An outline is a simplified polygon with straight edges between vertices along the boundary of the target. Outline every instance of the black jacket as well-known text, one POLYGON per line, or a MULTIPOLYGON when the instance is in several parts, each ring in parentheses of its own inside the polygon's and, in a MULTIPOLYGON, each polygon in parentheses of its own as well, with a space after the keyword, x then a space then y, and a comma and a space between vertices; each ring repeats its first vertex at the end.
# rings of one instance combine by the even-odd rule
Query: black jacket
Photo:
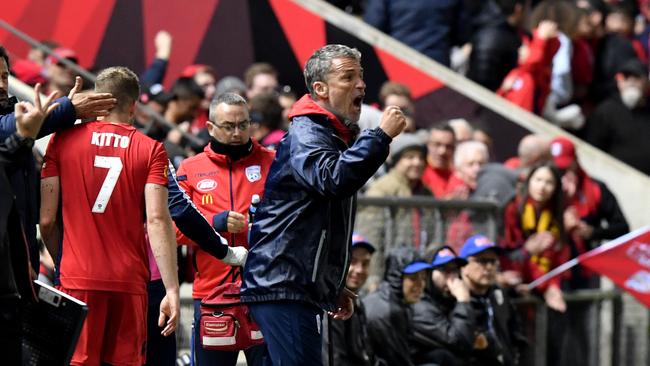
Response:
MULTIPOLYGON (((39 268, 39 246, 36 239, 36 226, 39 221, 40 197, 40 179, 35 160, 31 155, 22 161, 24 162, 8 176, 15 195, 15 204, 20 215, 29 247, 32 268, 37 272, 39 268)), ((56 100, 59 106, 50 113, 45 120, 37 137, 40 138, 73 125, 76 119, 76 113, 73 105, 67 96, 56 100)), ((14 109, 14 104, 0 112, 0 139, 4 139, 16 132, 14 109)))
POLYGON ((414 354, 414 359, 426 362, 426 354, 434 349, 441 348, 448 350, 459 359, 467 359, 467 355, 471 352, 475 336, 476 326, 474 311, 470 302, 459 303, 452 297, 445 297, 434 285, 430 280, 425 295, 421 301, 413 305, 413 337, 412 350, 414 354))
POLYGON ((12 174, 31 158, 31 148, 34 140, 19 138, 15 133, 8 137, 0 140, 0 300, 16 298, 34 299, 35 295, 31 283, 29 253, 23 227, 15 200, 14 193, 7 175, 12 174))
POLYGON ((646 105, 631 109, 624 105, 618 93, 599 105, 590 117, 586 125, 586 134, 585 138, 588 142, 606 152, 650 176, 650 144, 647 143, 647 139, 650 134, 650 98, 646 98, 646 105))
POLYGON ((334 365, 335 366, 373 366, 375 361, 373 353, 369 343, 367 327, 367 322, 365 310, 362 302, 358 298, 355 302, 355 309, 351 318, 347 320, 335 320, 330 317, 324 324, 323 341, 324 366, 334 365), (332 353, 331 362, 329 355, 330 342, 331 343, 332 353))
POLYGON ((493 91, 497 90, 508 73, 518 65, 518 50, 521 44, 521 39, 519 31, 507 23, 506 19, 495 4, 491 2, 486 2, 482 12, 475 20, 476 28, 471 39, 472 49, 467 77, 481 85, 493 91))
POLYGON ((594 74, 593 81, 589 89, 590 96, 592 100, 598 103, 610 97, 615 96, 618 92, 615 75, 623 65, 630 60, 638 57, 630 40, 621 35, 613 33, 609 33, 602 37, 597 43, 594 54, 594 74))
POLYGON ((501 365, 511 366, 518 365, 520 356, 523 350, 528 344, 518 315, 507 294, 501 289, 497 287, 492 287, 485 296, 471 294, 471 305, 476 315, 477 333, 485 336, 487 340, 487 347, 483 349, 474 349, 471 355, 470 365, 482 366, 501 365))
POLYGON ((387 365, 414 366, 410 352, 410 343, 413 330, 412 323, 412 307, 404 302, 402 284, 402 271, 405 266, 416 259, 412 249, 408 248, 399 248, 392 251, 386 259, 386 269, 384 280, 377 291, 366 296, 363 300, 367 315, 370 344, 376 355, 385 360, 387 365))
POLYGON ((355 194, 384 162, 388 154, 391 138, 378 128, 363 131, 350 148, 336 133, 333 124, 324 110, 313 103, 304 107, 308 111, 301 115, 301 105, 306 104, 304 96, 293 108, 300 113, 293 118, 288 132, 279 144, 275 159, 271 166, 265 186, 265 194, 256 213, 255 220, 250 233, 250 250, 243 274, 241 297, 243 302, 257 302, 290 300, 306 302, 329 311, 336 309, 338 297, 345 283, 348 267, 352 231, 356 205, 355 194))

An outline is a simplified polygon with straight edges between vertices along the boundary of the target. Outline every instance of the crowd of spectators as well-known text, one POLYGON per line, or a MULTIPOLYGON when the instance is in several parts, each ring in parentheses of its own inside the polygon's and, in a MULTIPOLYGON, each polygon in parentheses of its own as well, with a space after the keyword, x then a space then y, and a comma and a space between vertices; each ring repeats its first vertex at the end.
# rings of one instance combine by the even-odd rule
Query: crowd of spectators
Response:
MULTIPOLYGON (((367 336, 353 344, 331 340, 338 352, 352 345, 368 354, 349 365, 364 364, 384 359, 390 364, 517 364, 525 349, 522 326, 508 299, 519 296, 536 295, 552 309, 549 345, 551 364, 587 364, 587 305, 565 303, 563 295, 568 291, 599 287, 599 277, 578 267, 532 290, 524 286, 564 262, 630 230, 612 192, 580 166, 572 141, 561 137, 549 141, 534 134, 521 139, 517 155, 502 164, 491 160, 490 146, 497 141, 464 119, 441 121, 425 129, 415 125, 416 107, 409 88, 390 80, 381 87, 378 106, 362 106, 360 125, 363 129, 379 126, 381 108, 399 105, 407 120, 405 133, 394 139, 388 160, 364 188, 365 195, 379 197, 427 196, 442 200, 496 199, 504 207, 503 226, 494 241, 473 235, 471 215, 458 214, 447 233, 448 242, 434 242, 435 218, 432 212, 418 208, 401 208, 392 213, 370 205, 359 210, 355 226, 356 236, 347 286, 358 293, 369 293, 356 307, 370 309, 367 318, 349 320, 362 323, 367 336), (431 311, 450 322, 446 329, 421 314, 431 311), (397 232, 387 233, 388 221, 397 218, 397 232), (385 336, 391 336, 391 349, 386 347, 385 336), (350 276, 362 277, 352 286, 350 276), (428 266, 412 266, 419 259, 428 266)), ((647 60, 650 46, 650 1, 558 0, 532 1, 532 6, 521 0, 451 1, 368 0, 335 2, 362 17, 370 24, 516 104, 568 130, 646 174, 650 174, 645 141, 650 113, 647 60)), ((142 91, 139 102, 146 107, 135 112, 135 127, 163 144, 174 166, 183 166, 183 161, 201 153, 211 140, 210 106, 215 97, 232 92, 246 100, 252 140, 271 150, 277 146, 290 124, 289 112, 297 97, 290 86, 281 86, 279 72, 268 63, 253 63, 243 75, 220 75, 209 65, 188 65, 169 89, 162 86, 174 42, 168 32, 157 33, 155 59, 140 76, 142 91), (169 124, 161 123, 151 112, 163 117, 169 124)), ((58 60, 79 61, 75 51, 47 41, 57 57, 47 56, 37 49, 11 65, 13 74, 28 85, 44 84, 46 91, 68 95, 75 85, 75 73, 58 60)), ((40 271, 44 279, 52 275, 52 261, 44 250, 40 271)), ((533 320, 523 317, 524 326, 533 320)), ((339 337, 348 336, 338 328, 339 337)))

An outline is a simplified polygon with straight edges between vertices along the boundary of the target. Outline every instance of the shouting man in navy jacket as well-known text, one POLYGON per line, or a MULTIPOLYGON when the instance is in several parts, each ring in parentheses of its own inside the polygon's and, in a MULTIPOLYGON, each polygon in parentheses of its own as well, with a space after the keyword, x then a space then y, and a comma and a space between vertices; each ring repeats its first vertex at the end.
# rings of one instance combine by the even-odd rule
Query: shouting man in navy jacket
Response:
POLYGON ((398 107, 385 108, 379 128, 358 133, 358 122, 365 90, 360 51, 341 45, 326 45, 314 53, 306 63, 304 74, 309 93, 296 102, 289 114, 292 122, 288 132, 279 145, 266 182, 264 197, 257 211, 251 233, 249 257, 244 269, 241 299, 247 303, 265 338, 269 354, 267 365, 321 365, 321 322, 323 309, 329 312, 337 319, 348 319, 352 314, 354 293, 345 289, 355 208, 355 194, 383 163, 388 155, 390 141, 405 129, 406 119, 398 107))

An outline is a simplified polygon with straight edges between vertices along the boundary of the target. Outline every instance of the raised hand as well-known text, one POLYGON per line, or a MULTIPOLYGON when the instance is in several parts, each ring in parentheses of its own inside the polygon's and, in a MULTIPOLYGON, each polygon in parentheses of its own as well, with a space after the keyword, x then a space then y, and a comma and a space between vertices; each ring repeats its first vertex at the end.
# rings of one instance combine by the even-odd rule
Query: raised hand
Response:
POLYGON ((400 134, 404 130, 406 126, 406 119, 400 108, 396 106, 389 106, 384 109, 379 127, 388 135, 393 138, 400 134))
POLYGON ((98 117, 108 115, 111 109, 116 105, 117 101, 110 93, 81 92, 83 83, 81 77, 77 76, 75 81, 75 85, 70 92, 68 96, 75 109, 76 117, 83 120, 88 119, 95 119, 98 117))
POLYGON ((46 98, 44 103, 41 103, 40 94, 41 84, 37 83, 34 89, 34 104, 27 102, 20 102, 15 105, 15 115, 17 132, 20 136, 30 138, 36 138, 47 115, 58 106, 58 103, 53 103, 59 93, 53 92, 48 96, 46 98))

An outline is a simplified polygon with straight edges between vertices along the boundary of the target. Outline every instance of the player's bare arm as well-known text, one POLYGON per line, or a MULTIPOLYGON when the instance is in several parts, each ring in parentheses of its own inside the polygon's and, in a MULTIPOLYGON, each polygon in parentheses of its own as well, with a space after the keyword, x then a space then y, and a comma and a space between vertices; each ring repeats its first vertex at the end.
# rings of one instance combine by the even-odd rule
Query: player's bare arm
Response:
POLYGON ((59 205, 60 193, 60 178, 56 176, 41 179, 41 199, 40 218, 39 225, 42 238, 48 251, 52 258, 57 258, 61 241, 60 232, 57 221, 57 214, 59 205))
POLYGON ((175 233, 167 205, 168 191, 166 187, 156 184, 145 184, 145 201, 147 220, 147 228, 152 250, 161 274, 166 291, 166 295, 160 304, 159 326, 164 327, 162 334, 168 336, 173 333, 178 324, 180 312, 179 286, 177 276, 176 262, 177 264, 175 233))

